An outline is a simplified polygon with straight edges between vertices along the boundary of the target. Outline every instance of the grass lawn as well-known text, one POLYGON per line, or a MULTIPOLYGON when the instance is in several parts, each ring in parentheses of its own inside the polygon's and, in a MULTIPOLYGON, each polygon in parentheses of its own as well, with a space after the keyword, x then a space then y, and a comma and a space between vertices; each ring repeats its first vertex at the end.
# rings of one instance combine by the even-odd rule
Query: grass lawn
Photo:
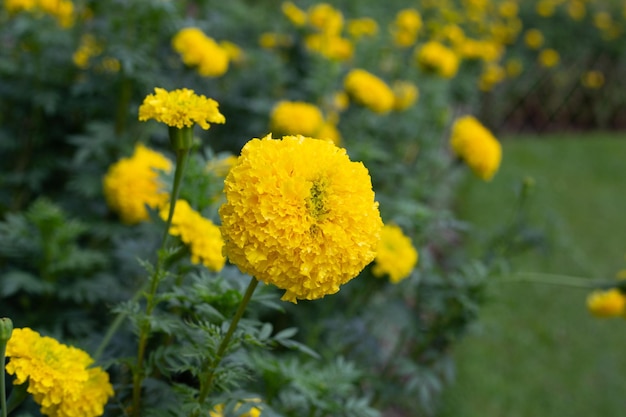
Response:
MULTIPOLYGON (((480 321, 468 336, 458 344, 454 353, 458 369, 457 381, 444 395, 442 417, 577 417, 624 415, 626 408, 626 321, 620 319, 604 320, 592 318, 586 310, 585 301, 588 290, 574 287, 526 282, 502 282, 511 277, 501 277, 493 282, 488 291, 489 298, 481 313, 480 321)), ((535 187, 531 206, 534 222, 545 230, 551 241, 551 248, 546 254, 535 253, 524 255, 514 261, 513 271, 542 272, 596 278, 613 279, 618 270, 626 268, 626 135, 589 134, 584 136, 558 135, 547 137, 516 137, 504 141, 503 166, 492 182, 486 184, 470 177, 460 196, 461 217, 473 222, 479 230, 488 231, 496 221, 502 222, 511 211, 515 184, 528 175, 535 179, 535 187)))

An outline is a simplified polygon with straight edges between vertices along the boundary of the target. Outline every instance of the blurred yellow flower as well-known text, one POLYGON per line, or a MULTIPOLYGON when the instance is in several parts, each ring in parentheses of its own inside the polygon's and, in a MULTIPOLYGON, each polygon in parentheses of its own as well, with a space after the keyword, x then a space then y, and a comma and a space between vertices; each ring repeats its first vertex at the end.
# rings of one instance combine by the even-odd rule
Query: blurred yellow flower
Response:
POLYGON ((505 68, 506 74, 508 78, 514 78, 518 76, 522 73, 523 69, 523 65, 521 60, 517 58, 509 58, 505 63, 505 68))
POLYGON ((532 49, 539 49, 543 45, 544 41, 544 37, 542 33, 537 29, 533 28, 527 30, 524 35, 524 41, 527 46, 532 49))
POLYGON ((354 51, 354 47, 351 41, 333 34, 323 33, 314 33, 306 36, 304 41, 307 48, 312 51, 316 52, 325 57, 332 60, 344 61, 352 58, 354 51))
POLYGON ((477 176, 486 181, 490 181, 500 166, 502 155, 501 145, 488 129, 483 126, 479 121, 472 116, 465 116, 456 120, 453 125, 450 140, 451 146, 455 154, 465 161, 465 162, 477 176))
POLYGON ((401 47, 408 47, 413 45, 417 39, 418 33, 423 24, 422 17, 418 10, 412 8, 408 8, 399 11, 396 15, 396 17, 391 27, 391 31, 393 38, 394 44, 401 47))
POLYGON ((463 29, 457 25, 453 24, 449 24, 442 27, 439 33, 439 35, 443 40, 448 42, 454 47, 460 45, 465 39, 465 35, 463 29))
POLYGON ((114 392, 107 373, 101 367, 91 367, 94 361, 87 353, 74 347, 65 345, 50 337, 43 336, 29 328, 14 329, 6 347, 6 356, 10 359, 5 369, 8 374, 15 376, 14 385, 28 384, 27 391, 40 406, 41 413, 51 417, 96 417, 104 414, 104 407, 114 392))
POLYGON ((429 41, 415 51, 415 57, 418 64, 421 68, 427 71, 432 72, 444 78, 453 78, 457 73, 459 65, 459 58, 455 52, 436 41, 429 41))
POLYGON ((344 79, 344 88, 348 95, 357 103, 368 108, 373 111, 380 114, 386 113, 393 109, 395 98, 394 94, 390 87, 381 79, 370 73, 362 69, 353 69, 348 73, 344 79))
MULTIPOLYGON (((175 210, 169 232, 170 235, 179 237, 184 244, 189 247, 192 263, 197 264, 201 263, 209 269, 216 272, 221 270, 224 266, 226 260, 222 253, 224 242, 219 227, 214 224, 210 219, 205 218, 198 212, 193 209, 186 200, 179 199, 176 203, 175 210)), ((167 220, 170 208, 169 204, 160 209, 160 215, 163 220, 167 220)))
MULTIPOLYGON (((212 409, 214 410, 209 411, 209 417, 228 417, 224 413, 224 407, 222 404, 218 404, 212 409)), ((262 410, 258 407, 251 407, 249 411, 242 414, 238 414, 238 417, 260 417, 262 414, 262 410)), ((245 402, 252 402, 257 403, 261 401, 258 399, 250 399, 245 402)), ((234 408, 235 413, 241 406, 241 404, 237 404, 234 408)))
POLYGON ((69 0, 5 0, 4 7, 9 13, 15 13, 23 11, 33 13, 37 16, 38 12, 42 12, 55 18, 60 27, 69 28, 74 25, 75 17, 74 4, 69 0))
POLYGON ((392 90, 394 94, 394 110, 398 111, 402 111, 407 109, 412 106, 416 103, 419 97, 419 91, 417 86, 413 83, 409 81, 399 80, 395 80, 392 85, 392 90))
POLYGON ((512 0, 506 0, 498 5, 498 12, 502 17, 507 18, 512 18, 517 16, 519 8, 518 4, 512 0))
POLYGON ((103 189, 106 201, 109 207, 118 214, 123 222, 127 224, 134 224, 150 219, 146 206, 155 209, 161 207, 169 201, 169 193, 164 190, 164 185, 159 179, 159 171, 170 172, 173 164, 165 156, 146 147, 142 144, 137 144, 131 157, 121 159, 110 167, 103 179, 103 189))
POLYGON ((549 17, 553 15, 555 11, 556 3, 554 0, 539 0, 536 5, 536 13, 542 17, 549 17))
POLYGON ((584 2, 579 0, 570 0, 567 7, 567 11, 569 15, 573 20, 580 21, 585 17, 586 13, 586 7, 584 2))
POLYGON ((340 146, 342 138, 341 139, 341 134, 337 128, 336 124, 327 120, 321 127, 316 136, 320 139, 325 140, 329 140, 333 142, 336 146, 340 146))
POLYGON ((304 26, 307 22, 307 13, 303 10, 297 7, 294 3, 290 1, 282 2, 281 8, 283 13, 294 26, 300 27, 304 26))
POLYGON ((615 317, 622 316, 625 312, 626 302, 626 298, 622 292, 616 288, 606 290, 596 290, 589 294, 587 298, 587 306, 590 313, 596 317, 603 318, 615 317))
POLYGON ((402 230, 399 226, 392 224, 385 224, 382 229, 381 236, 378 246, 375 262, 372 268, 372 272, 374 276, 381 277, 387 274, 391 282, 396 284, 410 275, 418 261, 418 252, 414 247, 410 238, 404 234, 402 230))
POLYGON ((219 46, 225 51, 228 57, 229 61, 236 63, 243 61, 244 57, 244 53, 242 49, 236 44, 230 41, 224 40, 219 42, 219 46))
POLYGON ((308 20, 310 25, 314 28, 326 34, 337 36, 341 33, 343 26, 343 16, 340 10, 336 9, 328 3, 317 3, 309 8, 308 13, 308 20))
POLYGON ((469 39, 471 38, 466 38, 457 46, 457 50, 460 56, 465 59, 480 59, 487 62, 491 62, 498 61, 504 52, 503 46, 493 41, 469 39))
POLYGON ((559 63, 560 57, 557 51, 550 48, 541 50, 539 54, 538 59, 540 65, 546 68, 551 68, 555 66, 559 63))
POLYGON ((233 166, 235 165, 237 160, 237 156, 229 155, 229 156, 217 159, 213 159, 208 162, 206 166, 206 171, 210 172, 219 177, 225 177, 233 166))
POLYGON ((78 49, 74 53, 72 57, 74 64, 78 67, 82 69, 88 68, 90 59, 98 55, 102 52, 102 48, 100 44, 96 41, 95 37, 91 34, 84 34, 81 38, 80 43, 78 49))
POLYGON ((584 87, 591 89, 596 89, 601 88, 604 84, 605 79, 603 73, 597 70, 591 70, 584 73, 581 78, 581 82, 584 87))
POLYGON ((607 30, 611 28, 613 23, 611 15, 607 12, 602 11, 604 12, 598 12, 594 15, 593 20, 595 27, 596 27, 601 30, 607 30))
POLYGON ((491 63, 485 66, 480 76, 478 84, 481 91, 489 91, 496 85, 505 79, 506 75, 505 69, 497 64, 491 63))
POLYGON ((265 32, 260 35, 259 40, 259 46, 265 49, 271 49, 288 46, 292 43, 291 39, 288 35, 272 32, 265 32))
POLYGON ((366 18, 352 19, 347 22, 347 31, 350 36, 355 39, 359 39, 363 37, 368 37, 375 36, 378 32, 378 24, 375 20, 371 18, 365 17, 366 18))
POLYGON ((361 162, 351 162, 344 149, 336 147, 333 142, 300 136, 287 136, 278 141, 269 135, 262 139, 253 139, 244 146, 236 166, 232 168, 225 181, 226 202, 219 210, 225 242, 225 255, 244 272, 286 291, 281 299, 295 303, 299 299, 317 299, 339 291, 340 286, 355 277, 375 256, 382 224, 368 171, 361 162))
POLYGON ((155 93, 147 96, 139 108, 139 121, 146 121, 152 119, 164 123, 169 126, 178 128, 191 127, 196 124, 200 125, 202 129, 210 129, 210 123, 216 123, 220 124, 225 123, 225 117, 218 111, 218 103, 214 100, 203 95, 196 95, 194 91, 186 88, 169 91, 156 87, 155 93))
POLYGON ((196 67, 199 74, 208 77, 218 77, 226 73, 229 63, 229 56, 228 51, 223 48, 212 38, 205 35, 200 29, 193 27, 188 27, 180 30, 172 39, 172 46, 181 56, 182 61, 189 66, 196 67))
POLYGON ((270 130, 274 133, 281 135, 293 135, 300 134, 306 136, 315 136, 324 123, 324 117, 320 109, 316 106, 309 103, 297 101, 288 101, 284 100, 277 103, 272 110, 270 117, 270 130))

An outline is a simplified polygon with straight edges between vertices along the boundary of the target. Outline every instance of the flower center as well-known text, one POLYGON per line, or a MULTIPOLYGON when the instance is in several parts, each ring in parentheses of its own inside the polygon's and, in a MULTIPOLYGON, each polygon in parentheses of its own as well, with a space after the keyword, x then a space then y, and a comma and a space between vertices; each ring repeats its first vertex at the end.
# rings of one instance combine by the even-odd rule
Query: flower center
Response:
POLYGON ((319 179, 314 180, 310 190, 310 196, 307 202, 307 208, 312 217, 313 217, 317 220, 321 220, 329 211, 325 206, 326 182, 324 179, 319 178, 319 179))

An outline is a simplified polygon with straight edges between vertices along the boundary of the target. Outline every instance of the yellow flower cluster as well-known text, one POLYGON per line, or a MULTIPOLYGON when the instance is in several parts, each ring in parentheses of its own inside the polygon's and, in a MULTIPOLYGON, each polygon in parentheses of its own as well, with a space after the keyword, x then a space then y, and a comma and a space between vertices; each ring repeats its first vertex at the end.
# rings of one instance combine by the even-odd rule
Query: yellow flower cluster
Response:
POLYGON ((381 234, 381 238, 378 247, 375 263, 372 268, 372 272, 375 276, 380 277, 388 275, 391 282, 395 284, 409 276, 418 261, 418 252, 413 246, 410 238, 404 234, 402 230, 399 226, 391 224, 385 224, 382 229, 381 234))
POLYGON ((244 146, 236 166, 232 168, 225 181, 226 202, 220 209, 226 257, 243 271, 266 283, 273 284, 286 291, 281 299, 295 303, 299 299, 317 299, 339 291, 340 286, 354 277, 375 258, 382 222, 368 172, 362 163, 350 161, 345 150, 328 141, 300 136, 286 136, 277 141, 269 135, 262 139, 253 139, 244 146))
POLYGON ((77 348, 65 345, 50 337, 43 336, 29 328, 14 329, 6 348, 6 354, 9 359, 6 369, 7 373, 15 376, 15 385, 28 384, 27 391, 41 407, 41 413, 51 417, 95 417, 104 414, 104 407, 114 392, 107 373, 101 367, 90 367, 94 361, 87 353, 77 348))
POLYGON ((316 106, 309 103, 297 101, 288 101, 284 100, 277 103, 272 110, 270 117, 270 128, 273 133, 284 135, 293 135, 300 134, 306 136, 315 136, 319 131, 324 123, 324 117, 321 110, 316 106))
POLYGON ((211 98, 207 98, 203 95, 196 95, 193 90, 184 88, 175 90, 169 92, 161 88, 155 88, 155 94, 147 95, 139 109, 139 121, 146 121, 152 119, 164 123, 169 126, 178 128, 191 127, 197 123, 204 129, 209 129, 211 123, 225 123, 225 118, 219 111, 217 102, 211 98))
POLYGON ((86 34, 82 36, 79 47, 72 56, 74 64, 78 67, 82 69, 88 68, 90 59, 98 55, 102 52, 102 47, 98 43, 93 35, 89 34, 86 34))
POLYGON ((395 101, 395 96, 393 91, 384 81, 372 74, 362 69, 353 69, 348 73, 344 79, 344 87, 349 96, 356 102, 364 106, 377 113, 381 114, 386 113, 393 109, 395 101))
MULTIPOLYGON (((183 243, 189 247, 191 254, 191 261, 195 264, 201 263, 209 269, 213 271, 219 271, 224 267, 225 259, 221 252, 224 244, 219 227, 214 224, 210 219, 205 218, 198 212, 193 209, 186 200, 177 200, 174 213, 169 231, 170 235, 179 237, 183 243)), ((169 212, 169 204, 161 209, 160 215, 163 220, 167 220, 169 212)))
POLYGON ((155 209, 167 203, 169 199, 169 193, 163 190, 163 185, 159 178, 159 171, 169 172, 172 167, 171 161, 161 154, 149 149, 141 144, 137 144, 132 156, 121 160, 110 166, 103 180, 104 195, 108 205, 119 214, 123 222, 127 224, 135 224, 150 218, 146 206, 155 209))
MULTIPOLYGON (((209 411, 209 417, 226 417, 224 413, 224 407, 222 404, 218 404, 212 409, 214 410, 209 411)), ((257 407, 251 407, 249 411, 242 414, 238 414, 238 417, 260 417, 262 414, 262 410, 257 407)), ((245 402, 260 402, 260 400, 256 399, 250 399, 245 402)), ((241 406, 241 404, 237 404, 234 408, 235 413, 241 406)))
POLYGON ((287 1, 282 3, 281 8, 283 13, 290 21, 294 25, 298 27, 302 27, 302 26, 306 25, 308 18, 307 13, 299 8, 291 1, 287 1))
POLYGON ((453 78, 457 73, 459 65, 459 59, 456 53, 439 42, 433 41, 429 41, 416 51, 415 57, 419 66, 426 71, 432 72, 444 78, 453 78))
POLYGON ((392 90, 394 94, 394 104, 393 108, 397 111, 403 111, 414 105, 417 101, 419 97, 419 90, 416 85, 409 81, 400 80, 396 80, 392 85, 392 90))
POLYGON ((183 61, 186 65, 196 67, 199 74, 208 77, 217 77, 221 76, 227 72, 229 64, 229 54, 227 50, 221 46, 212 38, 205 35, 199 28, 189 27, 180 30, 172 39, 172 47, 180 54, 183 61))
POLYGON ((8 12, 13 13, 24 11, 35 14, 42 12, 55 18, 60 26, 64 28, 69 28, 73 26, 75 18, 74 13, 74 4, 69 0, 4 0, 4 7, 8 12))
POLYGON ((413 45, 416 41, 419 31, 423 24, 421 16, 417 10, 410 8, 399 11, 396 15, 396 17, 391 27, 391 31, 394 44, 400 47, 408 47, 413 45))
POLYGON ((465 59, 480 59, 486 62, 494 62, 500 59, 504 51, 502 45, 493 41, 479 40, 465 38, 457 45, 457 51, 460 56, 465 59))
POLYGON ((314 28, 324 33, 337 35, 342 31, 343 25, 343 16, 340 10, 337 9, 327 3, 317 3, 309 8, 308 13, 308 23, 314 28))
POLYGON ((354 50, 353 44, 349 40, 334 34, 325 32, 321 33, 315 33, 307 35, 305 39, 305 45, 309 50, 314 51, 327 58, 332 60, 343 61, 350 59, 353 56, 354 50))
POLYGON ((524 35, 524 41, 527 46, 531 49, 538 49, 542 46, 544 42, 544 38, 542 33, 538 29, 532 28, 526 31, 524 35))
POLYGON ((378 32, 378 23, 374 19, 365 17, 365 18, 352 19, 347 22, 347 31, 350 36, 354 39, 359 39, 363 37, 368 37, 375 36, 378 32))
POLYGON ((497 64, 493 63, 486 65, 481 74, 478 85, 481 91, 489 91, 497 84, 504 80, 506 76, 506 72, 504 68, 497 64))
POLYGON ((587 306, 590 313, 597 317, 603 318, 623 316, 626 311, 626 296, 617 288, 606 290, 597 290, 588 295, 587 302, 587 306))
POLYGON ((453 125, 450 141, 451 146, 456 155, 463 159, 473 172, 482 179, 486 181, 490 180, 497 171, 500 165, 502 155, 501 146, 499 142, 488 129, 483 126, 479 121, 472 116, 464 116, 455 121, 453 125))
POLYGON ((560 57, 557 51, 551 48, 547 48, 542 50, 539 54, 538 58, 540 65, 546 68, 551 68, 557 65, 560 61, 560 57))

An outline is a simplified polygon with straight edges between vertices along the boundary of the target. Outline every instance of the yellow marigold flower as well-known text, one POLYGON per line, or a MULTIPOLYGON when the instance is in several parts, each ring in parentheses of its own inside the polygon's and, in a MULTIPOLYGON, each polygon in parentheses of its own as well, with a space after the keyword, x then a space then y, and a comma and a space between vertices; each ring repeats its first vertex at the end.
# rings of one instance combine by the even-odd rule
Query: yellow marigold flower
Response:
POLYGON ((549 17, 553 15, 555 10, 556 5, 554 0, 540 0, 536 5, 536 10, 537 14, 543 17, 549 17))
POLYGON ((310 50, 316 52, 325 57, 332 60, 345 61, 353 57, 354 51, 354 47, 351 41, 332 34, 322 33, 314 33, 306 36, 304 40, 306 47, 310 50))
POLYGON ((34 13, 42 12, 55 18, 60 26, 64 28, 70 28, 74 23, 74 4, 68 0, 8 0, 3 3, 5 8, 8 12, 13 13, 23 11, 34 13))
POLYGON ((466 59, 480 59, 486 62, 493 62, 499 60, 503 52, 503 46, 493 41, 478 40, 467 38, 457 46, 460 56, 466 59))
POLYGON ((244 59, 244 53, 242 49, 236 44, 230 41, 224 40, 219 42, 219 46, 225 51, 227 55, 229 60, 236 63, 241 63, 244 59))
POLYGON ((517 16, 519 8, 517 3, 512 0, 508 0, 501 3, 498 7, 498 12, 502 17, 507 18, 512 18, 517 16))
POLYGON ((316 136, 320 139, 325 140, 329 140, 333 142, 336 146, 340 146, 341 142, 341 134, 337 128, 335 123, 330 122, 326 121, 321 127, 316 136))
MULTIPOLYGON (((226 417, 224 413, 224 406, 221 404, 217 404, 209 413, 209 417, 226 417)), ((262 410, 257 407, 251 407, 249 411, 237 416, 240 417, 260 417, 262 414, 262 410)), ((245 402, 253 402, 257 403, 261 401, 258 399, 250 399, 245 402)), ((235 405, 234 411, 236 411, 240 408, 241 404, 235 405)))
POLYGON ((596 317, 605 318, 622 316, 625 312, 626 302, 626 298, 622 292, 618 289, 614 288, 609 290, 597 290, 592 292, 587 298, 587 306, 590 313, 596 317))
POLYGON ((343 16, 340 10, 336 9, 328 3, 319 3, 310 7, 308 11, 308 19, 309 23, 313 28, 330 35, 339 35, 343 27, 343 16))
POLYGON ((37 0, 4 0, 4 8, 10 13, 14 13, 22 11, 30 11, 36 8, 37 4, 37 0))
POLYGON ((602 11, 604 12, 597 12, 593 17, 594 26, 599 29, 602 30, 608 30, 612 25, 612 19, 611 15, 607 12, 602 11))
POLYGON ((281 8, 283 13, 288 19, 291 23, 298 27, 301 27, 305 25, 307 21, 307 13, 301 9, 296 6, 292 1, 286 1, 288 2, 283 2, 281 8))
POLYGON ((417 38, 418 33, 423 24, 420 13, 416 9, 408 8, 400 11, 396 14, 396 18, 392 25, 391 30, 393 37, 394 44, 401 47, 408 47, 414 44, 417 38))
POLYGON ((463 159, 473 172, 482 179, 486 181, 490 180, 498 169, 500 164, 502 155, 501 146, 499 142, 488 129, 483 126, 479 121, 472 116, 464 116, 455 121, 452 127, 450 142, 452 148, 456 155, 463 159))
POLYGON ((324 122, 324 118, 320 109, 316 106, 309 103, 297 101, 281 101, 274 106, 270 118, 270 130, 278 134, 294 135, 299 134, 307 136, 314 136, 321 127, 324 122))
POLYGON ((459 65, 459 58, 453 51, 440 43, 435 41, 429 41, 420 48, 416 50, 415 57, 418 64, 421 68, 427 71, 433 72, 438 75, 445 78, 453 78, 457 73, 459 65))
POLYGON ((394 94, 390 87, 381 79, 370 73, 362 69, 353 69, 348 73, 344 79, 344 88, 348 95, 356 102, 364 106, 377 113, 381 114, 386 113, 393 109, 395 98, 394 94))
POLYGON ((13 329, 13 334, 6 347, 6 354, 9 359, 6 369, 7 373, 15 376, 15 385, 28 384, 27 390, 41 407, 41 413, 51 417, 94 417, 102 415, 107 401, 114 393, 107 374, 101 367, 90 367, 94 361, 87 353, 77 348, 65 345, 50 337, 43 336, 29 328, 13 329))
POLYGON ((291 39, 287 35, 271 32, 265 32, 260 35, 259 40, 259 46, 265 49, 271 49, 288 46, 291 44, 291 39))
POLYGON ((490 91, 494 86, 502 81, 506 77, 506 73, 504 69, 500 65, 496 64, 487 64, 482 72, 478 83, 480 91, 490 91))
MULTIPOLYGON (((191 254, 191 261, 195 264, 201 263, 209 269, 213 271, 220 271, 224 266, 225 262, 225 258, 222 254, 222 250, 224 243, 219 227, 214 224, 210 219, 205 218, 198 212, 193 209, 186 200, 178 199, 176 204, 171 226, 168 233, 173 236, 178 236, 185 245, 189 247, 191 254)), ((170 208, 168 204, 160 211, 160 215, 163 220, 167 220, 170 208)))
POLYGON ((462 28, 457 25, 453 24, 447 24, 441 28, 439 33, 439 37, 448 42, 455 47, 461 44, 465 39, 465 34, 462 28))
POLYGON ((581 78, 581 82, 584 87, 591 89, 598 89, 604 85, 604 76, 602 72, 596 70, 592 70, 584 73, 581 78))
POLYGON ((394 110, 398 111, 402 111, 407 109, 412 106, 416 103, 419 97, 419 91, 417 86, 413 83, 409 81, 397 80, 392 84, 392 90, 394 94, 394 110))
POLYGON ((128 158, 123 158, 109 168, 103 180, 104 195, 108 205, 120 215, 122 221, 127 224, 135 224, 149 219, 149 214, 146 207, 158 208, 169 201, 169 193, 163 190, 164 186, 160 180, 158 171, 170 172, 173 164, 163 155, 150 149, 139 143, 135 148, 134 154, 128 158))
POLYGON ((189 27, 180 30, 172 39, 172 46, 181 56, 182 61, 189 66, 195 66, 200 75, 208 77, 218 77, 226 73, 229 63, 229 52, 223 48, 212 38, 205 35, 199 28, 189 27))
POLYGON ((382 225, 369 174, 363 163, 350 161, 345 149, 335 146, 332 142, 300 136, 286 136, 277 141, 269 135, 262 139, 253 139, 244 146, 236 166, 232 168, 225 181, 226 202, 219 210, 225 244, 225 253, 229 260, 245 272, 268 284, 273 284, 286 291, 281 299, 295 303, 299 299, 316 299, 338 292, 340 286, 355 277, 370 262, 374 259, 382 225))
POLYGON ((375 276, 380 277, 388 275, 391 282, 395 284, 408 277, 414 268, 418 261, 418 252, 413 246, 410 238, 404 234, 402 230, 399 226, 391 224, 385 224, 382 229, 380 243, 379 241, 375 263, 372 268, 372 272, 375 276))
POLYGON ((571 0, 567 7, 567 11, 569 15, 573 20, 580 21, 585 17, 586 13, 586 7, 584 2, 579 0, 571 0))
POLYGON ((527 46, 532 49, 538 49, 542 46, 544 42, 544 38, 542 33, 538 29, 529 29, 525 32, 524 37, 524 41, 527 46))
POLYGON ((357 39, 368 36, 375 36, 378 32, 378 24, 375 20, 371 18, 365 17, 366 18, 352 19, 347 22, 347 31, 352 38, 357 39))
POLYGON ((146 121, 152 119, 176 128, 191 127, 197 123, 204 129, 209 129, 211 123, 225 123, 225 117, 218 111, 218 103, 214 100, 203 95, 196 95, 194 91, 186 88, 174 90, 169 92, 164 89, 156 87, 155 93, 147 96, 142 104, 139 108, 139 121, 146 121))
POLYGON ((540 65, 546 68, 550 68, 555 66, 559 63, 560 57, 557 51, 548 47, 547 49, 542 50, 539 54, 538 58, 540 65))
POLYGON ((90 59, 97 56, 102 53, 102 49, 101 45, 97 42, 94 36, 90 34, 86 34, 81 37, 81 40, 78 48, 73 55, 73 61, 76 66, 82 69, 88 68, 90 59))
POLYGON ((331 102, 331 108, 337 112, 341 112, 347 109, 349 105, 349 98, 348 94, 344 91, 338 91, 333 94, 331 102))

